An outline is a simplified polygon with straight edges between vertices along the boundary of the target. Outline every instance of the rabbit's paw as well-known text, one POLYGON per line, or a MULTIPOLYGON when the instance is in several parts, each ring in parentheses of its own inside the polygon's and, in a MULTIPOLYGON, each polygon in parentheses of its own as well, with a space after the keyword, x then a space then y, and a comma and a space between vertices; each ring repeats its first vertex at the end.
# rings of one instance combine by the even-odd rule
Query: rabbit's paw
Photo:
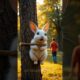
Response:
POLYGON ((38 61, 34 61, 34 64, 38 64, 38 61))

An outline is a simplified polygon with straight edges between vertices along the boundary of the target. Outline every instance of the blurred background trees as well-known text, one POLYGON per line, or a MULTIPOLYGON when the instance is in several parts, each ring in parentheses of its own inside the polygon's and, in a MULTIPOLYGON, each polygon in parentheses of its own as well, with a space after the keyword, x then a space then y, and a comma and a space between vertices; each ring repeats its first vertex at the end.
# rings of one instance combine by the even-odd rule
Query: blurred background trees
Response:
POLYGON ((56 38, 59 44, 59 50, 62 50, 62 34, 61 21, 62 17, 61 19, 62 15, 61 17, 62 9, 62 4, 61 0, 44 0, 43 4, 39 4, 38 2, 37 7, 38 12, 37 10, 38 14, 38 22, 40 27, 42 27, 44 24, 45 23, 49 21, 50 25, 48 35, 48 48, 49 46, 50 41, 51 43, 52 38, 56 38))
MULTIPOLYGON (((72 54, 73 48, 77 45, 78 39, 79 38, 77 38, 80 33, 80 9, 79 11, 80 7, 80 0, 63 0, 63 15, 62 24, 61 22, 63 29, 63 53, 64 51, 63 60, 63 72, 64 76, 69 76, 65 74, 67 73, 68 74, 69 74, 68 69, 70 69, 72 54)), ((65 77, 62 78, 65 80, 65 77)))
POLYGON ((68 2, 64 1, 64 4, 67 4, 64 6, 63 7, 66 9, 62 11, 65 11, 63 12, 63 16, 62 23, 63 29, 64 33, 63 31, 64 35, 64 42, 63 46, 64 44, 64 50, 63 48, 64 52, 64 60, 63 60, 65 65, 70 65, 71 58, 71 54, 73 49, 76 44, 77 46, 77 38, 80 33, 80 9, 79 11, 80 7, 80 1, 78 0, 69 0, 71 1, 67 0, 67 1, 68 2), (65 7, 66 5, 67 5, 67 7, 65 7), (69 58, 68 59, 68 60, 65 59, 69 58))

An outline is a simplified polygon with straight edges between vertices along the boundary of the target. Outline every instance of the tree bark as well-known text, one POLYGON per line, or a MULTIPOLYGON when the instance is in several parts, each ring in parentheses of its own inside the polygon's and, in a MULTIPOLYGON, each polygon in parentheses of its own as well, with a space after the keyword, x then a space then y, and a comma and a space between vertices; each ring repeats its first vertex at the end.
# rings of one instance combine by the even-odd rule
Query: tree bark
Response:
POLYGON ((63 48, 64 52, 64 60, 62 61, 66 61, 64 63, 65 65, 69 65, 70 64, 71 56, 72 51, 74 47, 77 43, 77 39, 79 39, 77 37, 80 33, 80 26, 79 28, 80 24, 80 21, 79 23, 80 17, 79 19, 80 9, 79 11, 80 5, 80 1, 78 0, 71 0, 68 4, 66 9, 64 13, 63 14, 63 18, 62 23, 64 34, 64 39, 63 44, 64 50, 63 48), (67 58, 68 56, 68 60, 66 60, 67 58))
MULTIPOLYGON (((66 67, 70 68, 71 63, 71 59, 73 48, 77 45, 78 39, 79 38, 77 38, 80 33, 80 9, 79 11, 80 7, 80 0, 70 0, 70 2, 69 0, 66 8, 64 12, 63 13, 63 18, 62 22, 63 30, 63 37, 64 35, 63 42, 63 53, 64 51, 63 60, 63 74, 65 74, 65 69, 66 67)), ((63 79, 65 80, 64 77, 63 79)), ((65 2, 66 4, 66 1, 65 2)))
POLYGON ((61 0, 63 1, 63 5, 62 10, 64 13, 66 9, 70 0, 61 0))
MULTIPOLYGON (((33 34, 30 29, 29 26, 29 21, 32 21, 36 23, 37 25, 37 17, 36 4, 36 0, 20 0, 19 4, 20 2, 20 13, 21 25, 20 30, 21 42, 28 43, 30 43, 31 39, 33 38, 33 34)), ((21 49, 21 66, 22 64, 21 68, 21 72, 22 74, 21 79, 24 80, 42 80, 41 71, 40 63, 36 65, 33 64, 33 60, 32 62, 29 56, 29 54, 30 46, 22 46, 21 49)))
MULTIPOLYGON (((13 40, 17 35, 17 15, 12 8, 10 4, 9 0, 0 0, 0 80, 6 80, 6 78, 11 67, 9 60, 11 54, 12 55, 14 56, 14 55, 11 51, 10 53, 10 48, 13 40)), ((15 54, 17 58, 17 50, 15 53, 15 54)), ((16 60, 15 64, 17 62, 16 60)))

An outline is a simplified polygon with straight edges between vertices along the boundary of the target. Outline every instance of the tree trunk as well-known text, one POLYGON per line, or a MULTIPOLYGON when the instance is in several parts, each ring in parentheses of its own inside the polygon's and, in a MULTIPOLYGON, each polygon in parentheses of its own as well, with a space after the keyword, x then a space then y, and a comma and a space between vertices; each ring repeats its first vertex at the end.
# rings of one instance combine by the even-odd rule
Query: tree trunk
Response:
POLYGON ((80 0, 70 0, 68 3, 64 13, 63 14, 62 27, 63 25, 63 34, 64 32, 63 37, 64 35, 63 44, 63 49, 64 53, 63 58, 63 73, 64 75, 64 71, 66 67, 70 67, 71 63, 72 53, 73 49, 77 43, 78 38, 77 38, 80 33, 80 9, 79 11, 80 7, 80 0))
MULTIPOLYGON (((9 59, 11 54, 12 57, 14 54, 14 50, 13 53, 10 51, 10 48, 13 40, 17 35, 17 15, 12 8, 10 4, 9 0, 0 0, 0 80, 8 80, 6 79, 8 76, 8 74, 11 68, 10 59, 9 59)), ((15 58, 17 55, 17 49, 15 52, 15 58)), ((17 58, 15 62, 16 64, 17 60, 17 58)), ((16 68, 15 71, 17 68, 16 66, 16 68)))
POLYGON ((63 1, 63 5, 62 10, 64 13, 66 9, 70 0, 61 0, 63 1))
MULTIPOLYGON (((21 42, 30 43, 31 40, 33 36, 33 34, 30 29, 29 26, 29 21, 32 21, 36 23, 37 25, 37 17, 36 4, 36 0, 20 0, 20 13, 21 25, 20 30, 21 42)), ((36 65, 34 65, 29 56, 30 45, 29 47, 29 45, 27 46, 22 46, 21 49, 21 65, 22 63, 21 70, 22 75, 21 79, 24 80, 42 80, 41 71, 40 63, 36 65)))

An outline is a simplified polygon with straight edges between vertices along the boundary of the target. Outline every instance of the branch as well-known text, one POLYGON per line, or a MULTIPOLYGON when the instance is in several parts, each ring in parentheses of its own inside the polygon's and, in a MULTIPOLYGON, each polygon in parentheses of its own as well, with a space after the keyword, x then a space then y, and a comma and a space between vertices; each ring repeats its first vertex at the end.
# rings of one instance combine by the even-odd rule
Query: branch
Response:
POLYGON ((20 44, 18 45, 23 46, 28 46, 33 45, 42 46, 46 46, 48 44, 44 44, 36 43, 30 43, 20 42, 20 44))
POLYGON ((77 44, 74 42, 74 41, 67 37, 64 37, 62 38, 70 42, 75 45, 77 44))
POLYGON ((13 51, 5 50, 0 50, 0 57, 1 55, 4 56, 8 56, 17 57, 17 50, 13 51))

